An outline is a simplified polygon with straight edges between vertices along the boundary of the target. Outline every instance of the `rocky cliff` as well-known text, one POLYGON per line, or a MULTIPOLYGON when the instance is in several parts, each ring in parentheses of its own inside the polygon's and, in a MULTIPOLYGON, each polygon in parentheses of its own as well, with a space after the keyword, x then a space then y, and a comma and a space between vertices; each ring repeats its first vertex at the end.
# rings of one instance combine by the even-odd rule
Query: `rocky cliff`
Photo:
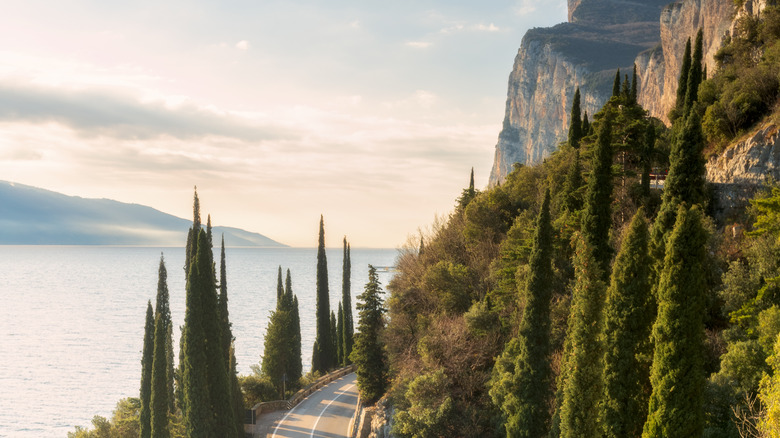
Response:
MULTIPOLYGON (((490 185, 501 181, 517 162, 529 164, 538 162, 551 153, 566 137, 571 100, 577 85, 581 88, 583 110, 591 115, 600 108, 609 97, 616 67, 629 74, 633 63, 637 63, 640 83, 638 100, 654 116, 666 121, 666 114, 674 103, 678 74, 685 42, 700 26, 704 28, 708 71, 715 71, 712 57, 731 24, 733 4, 731 0, 682 0, 669 4, 668 0, 633 1, 623 0, 568 0, 569 22, 549 28, 529 30, 523 39, 510 75, 504 122, 496 145, 494 163, 490 177, 490 185)), ((746 3, 760 2, 766 0, 750 0, 746 3)))
POLYGON ((713 57, 721 45, 731 26, 734 12, 733 3, 729 0, 685 0, 672 3, 663 8, 660 18, 660 32, 658 45, 652 49, 640 54, 636 59, 640 80, 638 102, 654 116, 669 124, 667 114, 675 104, 677 85, 685 44, 688 38, 694 36, 699 28, 703 28, 704 59, 708 72, 714 72, 716 67, 713 57))

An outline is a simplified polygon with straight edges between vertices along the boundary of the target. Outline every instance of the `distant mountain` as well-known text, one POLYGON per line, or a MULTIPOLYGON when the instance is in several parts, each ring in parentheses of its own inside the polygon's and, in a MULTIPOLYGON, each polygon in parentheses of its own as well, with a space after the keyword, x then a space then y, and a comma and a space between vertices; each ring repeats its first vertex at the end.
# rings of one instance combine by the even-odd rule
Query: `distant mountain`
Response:
MULTIPOLYGON (((51 191, 15 183, 0 181, 0 244, 103 245, 137 245, 184 246, 191 221, 170 215, 149 207, 136 204, 129 204, 106 199, 89 199, 65 195, 51 191)), ((238 246, 285 247, 287 246, 262 235, 231 227, 214 227, 214 236, 220 236, 224 233, 226 246, 238 246)))

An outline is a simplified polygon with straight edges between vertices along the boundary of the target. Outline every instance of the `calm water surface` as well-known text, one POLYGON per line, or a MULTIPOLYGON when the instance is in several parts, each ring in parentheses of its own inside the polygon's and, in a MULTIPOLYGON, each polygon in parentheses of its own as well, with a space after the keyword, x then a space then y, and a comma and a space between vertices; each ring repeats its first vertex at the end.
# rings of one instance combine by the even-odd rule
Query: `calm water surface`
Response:
MULTIPOLYGON (((165 255, 174 327, 183 325, 185 297, 182 248, 55 246, 0 246, 0 413, 0 437, 65 437, 76 425, 89 426, 94 414, 109 417, 118 399, 138 395, 142 343, 147 299, 154 302, 160 253, 165 255)), ((304 369, 308 371, 314 336, 316 249, 292 249, 227 248, 226 252, 229 310, 235 338, 239 374, 249 374, 251 365, 258 364, 263 352, 263 339, 270 311, 275 307, 277 268, 291 269, 293 289, 300 303, 304 369)), ((392 266, 398 251, 391 249, 352 249, 352 303, 367 281, 367 265, 392 266)), ((331 307, 335 310, 341 297, 342 253, 340 249, 328 250, 331 307)), ((379 274, 384 286, 390 279, 390 274, 379 274)), ((180 330, 174 329, 174 342, 178 341, 180 330)))

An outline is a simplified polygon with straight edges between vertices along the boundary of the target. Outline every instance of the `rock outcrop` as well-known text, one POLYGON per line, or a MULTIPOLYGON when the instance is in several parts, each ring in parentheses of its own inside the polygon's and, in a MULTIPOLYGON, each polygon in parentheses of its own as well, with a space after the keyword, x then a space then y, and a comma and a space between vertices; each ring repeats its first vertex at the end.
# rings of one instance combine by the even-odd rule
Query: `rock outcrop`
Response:
POLYGON ((616 67, 629 74, 636 55, 657 45, 660 30, 659 17, 667 0, 630 1, 622 0, 569 0, 569 21, 550 28, 537 28, 528 31, 523 39, 510 75, 505 117, 496 147, 494 163, 490 178, 491 185, 499 182, 510 172, 514 163, 536 163, 551 153, 565 136, 572 97, 577 86, 581 88, 582 110, 592 115, 604 104, 611 94, 612 84, 616 67))
MULTIPOLYGON (((566 138, 571 100, 577 85, 581 88, 583 110, 592 116, 609 98, 616 67, 629 74, 633 63, 637 63, 639 78, 639 102, 655 117, 667 121, 666 115, 674 104, 678 77, 685 41, 696 34, 699 27, 704 28, 707 71, 715 71, 713 56, 732 24, 733 6, 732 0, 682 0, 669 4, 668 0, 637 1, 619 0, 568 0, 569 22, 545 29, 531 29, 524 37, 510 77, 504 122, 496 147, 494 162, 490 178, 491 185, 501 181, 511 170, 514 163, 532 164, 539 162, 557 148, 558 144, 566 138)), ((762 0, 747 0, 743 9, 759 10, 762 0)))
POLYGON ((704 60, 708 72, 714 72, 716 68, 714 57, 731 28, 734 8, 731 0, 681 0, 665 6, 660 17, 660 40, 658 45, 652 49, 638 55, 636 61, 640 79, 638 101, 648 111, 651 116, 656 117, 668 124, 667 114, 675 104, 678 78, 686 41, 689 37, 693 39, 699 28, 703 29, 704 60))

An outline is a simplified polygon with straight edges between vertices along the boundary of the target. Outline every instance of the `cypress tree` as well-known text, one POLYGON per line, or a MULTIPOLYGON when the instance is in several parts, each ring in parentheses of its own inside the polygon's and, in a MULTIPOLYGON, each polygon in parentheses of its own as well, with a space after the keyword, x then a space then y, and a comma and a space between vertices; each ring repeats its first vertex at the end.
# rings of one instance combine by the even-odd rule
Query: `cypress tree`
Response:
POLYGON ((581 101, 580 89, 577 87, 573 98, 570 116, 570 122, 568 142, 571 147, 578 149, 579 147, 580 141, 583 136, 583 131, 582 127, 580 103, 581 101))
POLYGON ((612 97, 618 97, 620 96, 621 86, 621 81, 620 70, 618 69, 615 76, 613 83, 612 93, 612 97))
POLYGON ((336 324, 336 337, 337 361, 339 366, 345 365, 344 352, 344 318, 343 307, 341 302, 339 302, 338 309, 337 319, 336 324))
POLYGON ((168 327, 165 323, 163 315, 158 312, 155 319, 154 330, 154 342, 153 365, 151 380, 151 391, 150 406, 151 410, 150 429, 152 438, 168 438, 170 435, 168 421, 169 410, 168 389, 168 361, 167 348, 169 344, 166 339, 169 332, 168 327))
POLYGON ((220 279, 219 283, 218 310, 221 332, 223 354, 225 359, 225 363, 229 365, 231 347, 233 340, 231 325, 229 320, 228 297, 226 274, 226 261, 225 252, 224 233, 221 238, 220 265, 220 279))
POLYGON ((699 117, 697 112, 692 111, 686 119, 681 130, 673 142, 670 157, 670 167, 664 186, 663 201, 652 228, 651 237, 651 254, 655 263, 654 276, 656 280, 660 275, 666 249, 666 239, 675 223, 677 210, 683 203, 689 206, 706 204, 706 168, 702 152, 704 145, 704 138, 699 117))
POLYGON ((612 162, 611 123, 606 117, 602 120, 599 130, 598 139, 594 153, 591 173, 588 179, 587 191, 585 197, 585 207, 583 213, 581 226, 583 237, 588 245, 593 251, 594 257, 599 265, 605 281, 608 277, 612 250, 609 243, 609 234, 612 224, 611 209, 613 185, 612 180, 612 162))
POLYGON ((291 324, 288 337, 291 343, 291 361, 288 370, 288 381, 297 386, 299 381, 302 376, 301 341, 301 334, 299 309, 297 296, 293 294, 291 280, 290 270, 288 268, 286 276, 285 289, 285 294, 292 303, 291 312, 291 324))
POLYGON ((670 120, 673 122, 678 117, 682 115, 681 113, 684 107, 687 93, 688 77, 691 67, 692 60, 691 59, 691 42, 689 37, 686 43, 681 65, 676 96, 676 101, 674 110, 669 115, 670 120))
POLYGON ((603 371, 604 393, 600 415, 605 438, 637 437, 641 435, 647 413, 649 381, 649 360, 652 350, 649 340, 655 312, 653 299, 651 293, 650 270, 651 262, 648 248, 649 234, 644 212, 641 207, 633 218, 614 265, 610 284, 606 294, 604 317, 604 343, 605 350, 603 371))
POLYGON ((152 372, 154 353, 154 317, 151 302, 149 300, 146 314, 144 336, 142 358, 142 370, 140 396, 141 403, 140 416, 140 437, 147 438, 151 437, 151 396, 152 372))
POLYGON ((703 74, 702 70, 703 50, 703 31, 701 27, 697 33, 690 66, 690 71, 687 78, 687 81, 684 106, 683 115, 687 115, 691 108, 698 98, 698 92, 699 86, 702 81, 703 74))
POLYGON ((695 206, 689 209, 682 205, 677 214, 677 221, 669 239, 658 291, 658 316, 653 327, 654 352, 650 378, 652 389, 647 420, 644 426, 643 438, 666 437, 702 437, 704 422, 704 389, 705 385, 704 358, 704 323, 706 284, 703 265, 706 258, 707 233, 703 227, 701 209, 695 206))
POLYGON ((549 425, 548 403, 551 397, 549 388, 552 372, 550 366, 550 305, 552 294, 553 273, 552 266, 552 251, 553 233, 549 211, 550 193, 547 189, 536 223, 536 228, 529 263, 529 275, 523 292, 525 303, 517 337, 512 339, 497 360, 493 370, 489 392, 494 404, 500 408, 504 416, 507 437, 541 437, 546 435, 549 425))
POLYGON ((564 207, 567 211, 572 212, 576 211, 582 208, 582 200, 579 191, 583 184, 579 155, 579 151, 575 149, 573 155, 563 188, 563 197, 564 207))
POLYGON ((185 277, 189 278, 189 272, 192 260, 195 256, 197 241, 197 237, 201 227, 200 206, 199 200, 197 192, 197 187, 194 188, 193 209, 193 224, 189 231, 185 251, 185 277))
POLYGON ((633 65, 632 82, 631 80, 630 104, 637 104, 638 98, 638 82, 637 67, 635 62, 633 65))
POLYGON ((238 438, 245 438, 244 427, 245 410, 244 405, 243 396, 238 378, 237 365, 233 343, 230 344, 229 351, 230 358, 229 369, 229 373, 231 384, 232 405, 234 413, 235 428, 237 433, 235 436, 238 438))
POLYGON ((330 311, 328 281, 327 262, 324 239, 324 220, 321 215, 319 233, 317 259, 316 298, 316 336, 312 364, 312 370, 324 373, 333 368, 335 364, 335 346, 334 341, 331 337, 330 318, 330 311))
POLYGON ((641 178, 641 196, 644 201, 645 207, 649 211, 648 203, 650 198, 650 175, 652 168, 655 141, 656 137, 655 129, 652 124, 648 124, 645 134, 644 142, 640 156, 641 178))
POLYGON ((583 137, 589 135, 591 130, 591 125, 588 119, 588 117, 587 112, 584 112, 582 124, 582 129, 581 127, 583 137))
POLYGON ((357 308, 359 316, 358 327, 351 359, 356 364, 357 384, 361 397, 368 405, 377 400, 385 393, 388 383, 388 370, 384 344, 380 336, 384 326, 384 315, 386 311, 381 295, 383 293, 374 267, 369 264, 369 280, 365 287, 364 292, 358 296, 357 308))
POLYGON ((345 237, 343 242, 344 246, 342 281, 342 303, 344 320, 343 325, 343 338, 341 338, 343 354, 343 362, 345 366, 350 363, 349 356, 352 350, 354 327, 352 310, 351 289, 351 260, 350 256, 351 250, 350 246, 347 242, 345 237))
POLYGON ((208 215, 207 216, 207 224, 206 229, 209 246, 209 247, 213 248, 213 244, 212 227, 210 214, 208 215))
POLYGON ((206 233, 201 229, 194 241, 193 249, 195 256, 189 270, 189 275, 186 288, 186 305, 183 335, 183 362, 184 420, 185 432, 188 437, 205 437, 214 435, 214 418, 209 391, 209 381, 207 369, 207 339, 204 321, 208 300, 205 295, 214 294, 213 285, 212 258, 211 251, 208 247, 206 233))
POLYGON ((338 350, 337 346, 338 342, 337 326, 337 322, 335 313, 331 310, 330 317, 330 322, 331 338, 333 342, 334 362, 333 367, 337 367, 339 364, 338 350))
POLYGON ((583 235, 577 238, 577 246, 574 260, 575 282, 567 334, 569 350, 563 360, 566 364, 562 384, 562 399, 560 409, 560 434, 561 438, 580 437, 587 438, 599 436, 598 409, 602 394, 602 366, 603 345, 599 338, 601 333, 605 286, 600 266, 596 261, 592 248, 583 235))
POLYGON ((228 377, 229 359, 225 350, 221 318, 215 278, 212 247, 206 232, 200 232, 198 254, 204 266, 198 265, 202 293, 201 297, 203 314, 202 321, 203 328, 206 339, 205 346, 209 399, 214 421, 213 426, 213 435, 227 437, 236 435, 234 416, 230 394, 230 384, 228 377), (200 248, 202 244, 204 248, 202 258, 200 248))
MULTIPOLYGON (((167 396, 168 408, 169 412, 173 413, 175 409, 174 402, 174 375, 172 337, 172 317, 171 319, 169 292, 167 284, 167 270, 162 253, 158 269, 158 281, 155 308, 155 320, 158 316, 161 318, 163 326, 163 339, 165 350, 165 360, 167 396)), ((155 335, 157 330, 155 325, 155 335)), ((155 348, 157 342, 155 339, 155 348)))
POLYGON ((631 87, 629 81, 628 75, 626 74, 623 81, 621 85, 621 96, 626 103, 630 103, 631 91, 630 92, 631 87))
POLYGON ((277 308, 278 308, 282 301, 283 296, 284 294, 284 290, 282 278, 282 269, 281 264, 278 268, 277 289, 277 308))

